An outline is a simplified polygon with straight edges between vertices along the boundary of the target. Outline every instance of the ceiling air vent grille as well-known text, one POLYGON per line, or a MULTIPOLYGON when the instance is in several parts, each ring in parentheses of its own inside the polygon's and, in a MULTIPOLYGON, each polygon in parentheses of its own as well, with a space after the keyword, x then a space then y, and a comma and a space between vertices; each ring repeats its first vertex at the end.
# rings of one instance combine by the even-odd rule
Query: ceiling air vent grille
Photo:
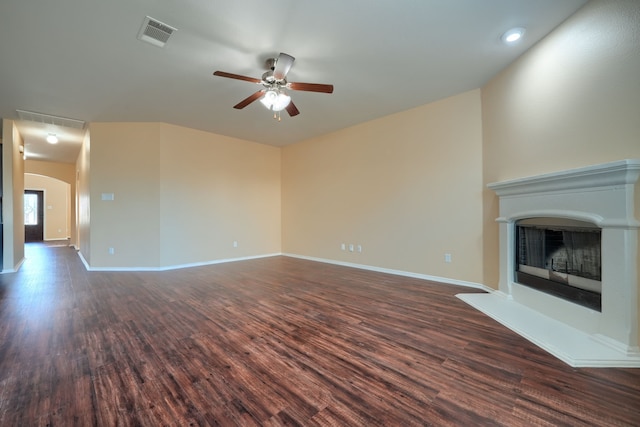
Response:
POLYGON ((65 118, 56 116, 33 112, 21 110, 16 110, 18 115, 19 119, 23 120, 36 122, 41 123, 67 127, 78 129, 84 129, 85 122, 80 120, 65 118))
POLYGON ((148 16, 146 16, 143 22, 137 37, 140 40, 145 41, 159 47, 164 47, 164 46, 171 36, 177 29, 148 16))

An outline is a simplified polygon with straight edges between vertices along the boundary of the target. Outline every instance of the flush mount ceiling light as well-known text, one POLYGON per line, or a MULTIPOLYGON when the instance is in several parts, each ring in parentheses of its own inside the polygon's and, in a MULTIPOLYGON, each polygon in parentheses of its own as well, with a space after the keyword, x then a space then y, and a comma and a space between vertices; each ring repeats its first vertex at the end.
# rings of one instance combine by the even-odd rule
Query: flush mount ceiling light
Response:
POLYGON ((55 144, 59 141, 57 136, 54 134, 51 133, 47 135, 46 140, 47 142, 51 144, 55 144))
POLYGON ((508 30, 501 36, 501 40, 508 45, 512 45, 516 43, 521 40, 525 33, 525 29, 521 27, 516 27, 518 28, 513 28, 508 30))

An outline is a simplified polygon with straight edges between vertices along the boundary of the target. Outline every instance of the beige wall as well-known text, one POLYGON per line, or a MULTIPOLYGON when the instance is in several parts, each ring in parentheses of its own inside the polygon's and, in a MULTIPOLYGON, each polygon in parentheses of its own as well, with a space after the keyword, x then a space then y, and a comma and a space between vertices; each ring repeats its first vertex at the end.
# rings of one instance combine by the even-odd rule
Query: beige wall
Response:
POLYGON ((13 121, 4 119, 2 144, 3 156, 2 162, 3 186, 2 202, 3 236, 3 271, 16 271, 24 260, 24 226, 23 205, 24 183, 24 161, 20 148, 24 143, 13 121))
POLYGON ((482 280, 481 246, 482 240, 482 143, 480 91, 475 90, 437 102, 283 148, 283 252, 299 255, 378 267, 478 283, 482 280), (341 243, 362 245, 362 253, 341 251, 341 243), (452 254, 452 263, 444 263, 444 253, 452 254))
POLYGON ((177 265, 221 259, 234 258, 279 253, 281 246, 281 182, 280 149, 268 146, 162 123, 161 127, 160 168, 160 189, 161 265, 177 265), (235 240, 237 247, 232 246, 235 240))
POLYGON ((160 135, 159 124, 137 123, 91 123, 90 128, 91 142, 89 175, 90 179, 90 223, 91 235, 90 246, 91 266, 96 267, 153 267, 159 265, 160 237, 159 214, 159 152, 158 147, 160 135), (102 200, 103 194, 113 194, 115 200, 102 200), (109 255, 109 248, 114 248, 114 255, 109 255))
POLYGON ((95 268, 151 268, 175 266, 233 258, 279 253, 281 228, 280 217, 280 149, 162 123, 91 123, 90 128, 91 141, 89 175, 90 185, 90 265, 95 268), (114 194, 114 201, 102 201, 102 193, 114 194), (115 254, 109 255, 108 248, 114 248, 115 254))
POLYGON ((70 184, 47 176, 25 173, 25 190, 36 190, 43 191, 44 215, 43 236, 44 240, 55 240, 68 239, 70 232, 70 184))
MULTIPOLYGON (((482 90, 483 138, 483 175, 485 184, 498 181, 628 158, 640 158, 640 24, 640 2, 633 0, 597 0, 589 3, 500 74, 491 80, 482 90)), ((498 279, 497 240, 497 226, 494 221, 498 213, 496 196, 486 189, 484 195, 484 251, 485 284, 496 288, 498 279)))
MULTIPOLYGON (((67 233, 64 237, 69 237, 71 246, 77 246, 76 219, 76 167, 72 164, 51 162, 32 160, 25 160, 25 173, 45 176, 53 178, 69 184, 68 219, 67 233)), ((57 227, 54 229, 57 231, 57 227)))

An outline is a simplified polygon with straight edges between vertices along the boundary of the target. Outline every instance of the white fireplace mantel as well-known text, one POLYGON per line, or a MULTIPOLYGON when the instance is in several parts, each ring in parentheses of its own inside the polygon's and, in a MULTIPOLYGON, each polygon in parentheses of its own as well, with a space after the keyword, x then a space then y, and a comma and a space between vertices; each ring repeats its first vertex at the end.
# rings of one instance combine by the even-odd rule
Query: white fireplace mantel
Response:
POLYGON ((640 223, 636 217, 639 203, 636 185, 640 177, 640 159, 628 159, 598 165, 489 184, 489 188, 499 196, 499 241, 500 275, 499 290, 490 294, 468 294, 459 297, 573 366, 640 366, 639 333, 638 248, 640 223), (515 224, 517 220, 535 217, 562 218, 591 222, 602 229, 602 311, 596 311, 516 283, 514 279, 515 251, 515 224))

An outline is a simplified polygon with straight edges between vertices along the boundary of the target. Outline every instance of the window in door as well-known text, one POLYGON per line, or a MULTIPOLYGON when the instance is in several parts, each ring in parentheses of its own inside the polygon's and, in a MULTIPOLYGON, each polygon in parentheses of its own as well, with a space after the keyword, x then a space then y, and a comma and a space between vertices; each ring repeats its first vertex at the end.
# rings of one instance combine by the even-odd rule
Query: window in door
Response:
POLYGON ((38 225, 38 198, 37 194, 25 193, 24 196, 24 225, 38 225))

